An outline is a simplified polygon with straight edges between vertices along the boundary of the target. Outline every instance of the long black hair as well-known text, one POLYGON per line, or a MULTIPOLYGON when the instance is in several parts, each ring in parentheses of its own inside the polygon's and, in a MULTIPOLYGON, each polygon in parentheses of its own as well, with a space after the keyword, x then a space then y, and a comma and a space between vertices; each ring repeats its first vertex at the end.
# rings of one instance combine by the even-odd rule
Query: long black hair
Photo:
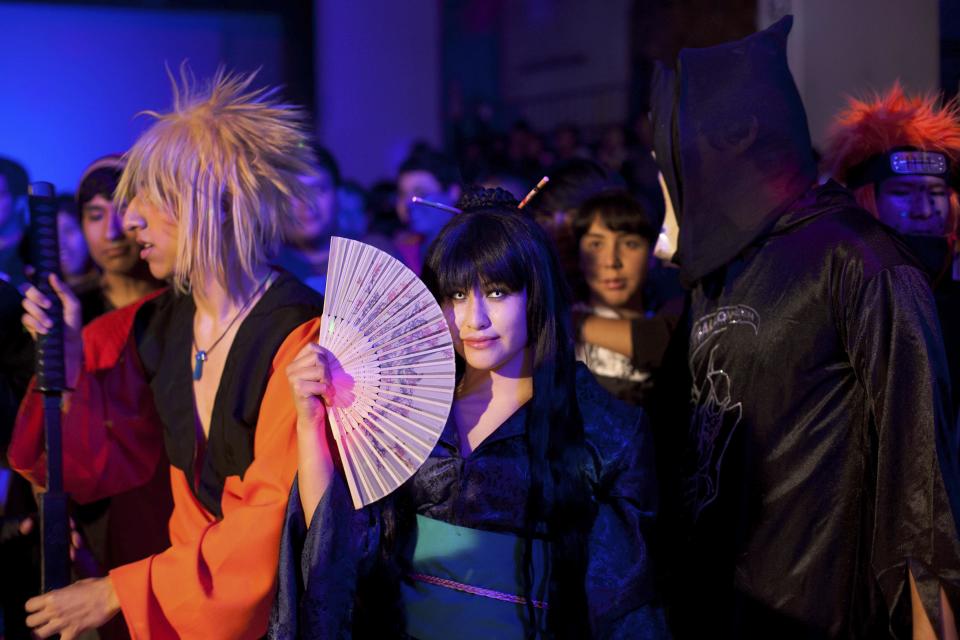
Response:
POLYGON ((514 198, 501 189, 472 191, 463 196, 457 206, 464 211, 449 222, 428 249, 422 276, 428 288, 441 303, 455 293, 480 285, 497 284, 512 292, 527 291, 526 321, 533 366, 533 395, 526 414, 526 437, 530 474, 525 524, 524 584, 528 603, 528 636, 538 633, 532 595, 533 581, 532 545, 534 537, 545 529, 551 545, 550 580, 548 595, 547 631, 554 637, 582 638, 591 636, 585 586, 587 559, 587 538, 596 513, 586 473, 588 456, 584 440, 583 423, 576 397, 574 339, 570 316, 570 297, 557 254, 545 232, 532 218, 522 215, 514 198))

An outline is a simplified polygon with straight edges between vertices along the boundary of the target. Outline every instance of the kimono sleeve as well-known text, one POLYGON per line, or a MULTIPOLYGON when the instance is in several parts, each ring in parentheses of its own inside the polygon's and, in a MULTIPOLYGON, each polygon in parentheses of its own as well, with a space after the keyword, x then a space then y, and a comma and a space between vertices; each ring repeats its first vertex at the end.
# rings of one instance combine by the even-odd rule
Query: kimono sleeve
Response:
POLYGON ((344 478, 338 472, 315 509, 309 530, 306 526, 296 480, 288 503, 280 552, 278 592, 271 616, 268 636, 273 640, 348 638, 352 636, 354 604, 361 576, 374 559, 379 549, 380 521, 376 505, 355 510, 344 478))
POLYGON ((632 422, 610 430, 605 446, 597 447, 602 472, 598 480, 596 495, 598 510, 588 541, 588 560, 586 588, 591 624, 596 638, 668 638, 663 612, 656 603, 653 590, 653 570, 646 538, 651 534, 657 507, 657 487, 654 466, 652 437, 645 414, 632 413, 632 422))
MULTIPOLYGON (((89 502, 143 485, 152 478, 163 453, 163 435, 160 419, 155 410, 152 392, 141 367, 132 330, 134 316, 141 303, 106 314, 83 329, 84 365, 74 390, 65 395, 62 407, 62 439, 64 488, 78 502, 89 502)), ((43 396, 34 391, 35 380, 31 382, 20 408, 8 453, 11 466, 34 484, 44 486, 46 481, 46 461, 43 422, 43 396)))
POLYGON ((163 552, 109 572, 132 638, 259 638, 264 635, 275 592, 278 553, 285 507, 296 468, 296 413, 284 369, 306 344, 317 339, 319 320, 311 320, 291 332, 277 351, 260 408, 254 439, 254 459, 242 476, 227 477, 221 502, 223 518, 192 523, 193 535, 187 535, 175 524, 192 513, 207 513, 187 502, 194 499, 179 470, 180 487, 175 483, 176 505, 172 519, 172 546, 163 552))
MULTIPOLYGON (((877 442, 872 567, 892 620, 897 609, 909 611, 908 569, 914 575, 923 604, 935 629, 941 621, 938 592, 942 584, 960 587, 960 549, 956 521, 960 483, 957 472, 958 440, 957 427, 949 417, 949 377, 932 294, 922 273, 911 266, 897 266, 880 271, 861 285, 848 291, 842 331, 856 374, 865 387, 874 418, 877 442)), ((960 611, 960 602, 952 601, 954 611, 960 611)))

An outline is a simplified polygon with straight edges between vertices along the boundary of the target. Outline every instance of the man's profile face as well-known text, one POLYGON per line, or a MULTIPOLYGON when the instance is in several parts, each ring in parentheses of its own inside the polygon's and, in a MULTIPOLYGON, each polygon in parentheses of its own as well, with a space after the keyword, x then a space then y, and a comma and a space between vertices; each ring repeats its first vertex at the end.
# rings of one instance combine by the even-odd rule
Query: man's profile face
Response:
POLYGON ((951 190, 944 179, 936 176, 912 175, 905 175, 888 178, 875 186, 875 198, 879 219, 902 234, 923 235, 943 235, 947 232, 946 225, 950 209, 950 198, 951 190))

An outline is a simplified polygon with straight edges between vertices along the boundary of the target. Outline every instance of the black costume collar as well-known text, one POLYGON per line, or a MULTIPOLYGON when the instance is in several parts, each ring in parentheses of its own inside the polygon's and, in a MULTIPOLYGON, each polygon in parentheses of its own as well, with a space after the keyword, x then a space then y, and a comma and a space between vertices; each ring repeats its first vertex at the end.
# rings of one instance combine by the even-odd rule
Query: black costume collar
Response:
POLYGON ((283 271, 242 321, 227 356, 224 373, 216 394, 206 443, 199 442, 191 373, 191 331, 195 307, 191 296, 177 296, 169 292, 144 305, 138 313, 138 324, 145 321, 147 326, 138 331, 138 347, 154 396, 154 401, 164 425, 165 447, 171 464, 184 472, 198 500, 217 517, 222 517, 220 502, 226 476, 243 476, 254 457, 254 438, 261 404, 277 349, 295 327, 322 314, 322 296, 283 271))

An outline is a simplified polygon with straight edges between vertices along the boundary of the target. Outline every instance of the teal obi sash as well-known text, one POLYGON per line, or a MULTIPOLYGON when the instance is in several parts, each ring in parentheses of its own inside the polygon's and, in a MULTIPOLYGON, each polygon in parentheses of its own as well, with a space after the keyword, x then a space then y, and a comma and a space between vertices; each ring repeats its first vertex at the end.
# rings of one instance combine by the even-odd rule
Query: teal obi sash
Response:
MULTIPOLYGON (((408 634, 419 640, 447 639, 453 637, 463 640, 487 640, 491 638, 523 638, 528 612, 523 587, 524 540, 517 536, 462 527, 418 515, 415 539, 411 540, 408 553, 412 553, 410 581, 403 581, 401 587, 408 634)), ((546 599, 548 587, 548 544, 535 539, 532 548, 534 575, 533 595, 538 628, 545 629, 546 599)))

